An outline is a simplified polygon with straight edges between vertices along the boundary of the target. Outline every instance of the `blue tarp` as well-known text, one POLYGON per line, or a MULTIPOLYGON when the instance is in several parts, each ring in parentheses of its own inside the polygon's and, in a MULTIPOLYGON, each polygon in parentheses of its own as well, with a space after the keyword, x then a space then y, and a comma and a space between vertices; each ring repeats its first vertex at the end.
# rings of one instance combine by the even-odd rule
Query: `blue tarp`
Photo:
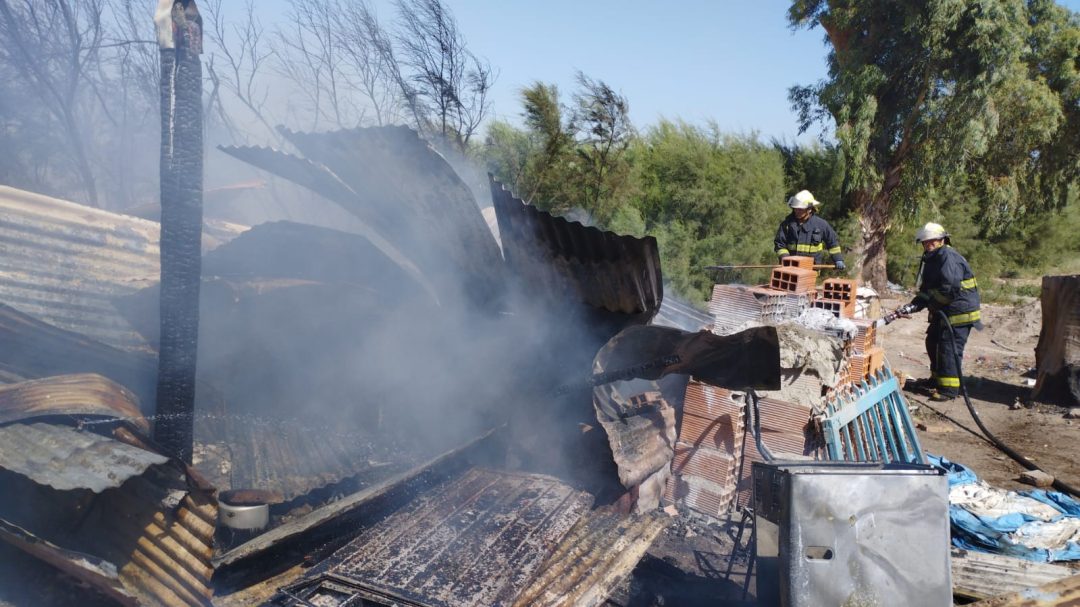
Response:
POLYGON ((941 457, 927 454, 929 463, 947 471, 950 490, 950 510, 953 544, 961 548, 1008 555, 1043 562, 1080 560, 1080 531, 1070 532, 1071 529, 1080 529, 1080 502, 1063 493, 1041 490, 1014 492, 993 488, 979 481, 977 475, 969 468, 941 457), (1001 504, 1015 506, 1017 511, 1001 513, 1001 504), (1025 500, 1017 498, 1029 498, 1050 508, 1044 508, 1028 500, 1028 507, 1023 506, 1025 500), (992 502, 996 507, 982 507, 992 502), (977 503, 980 497, 984 498, 984 504, 977 503))

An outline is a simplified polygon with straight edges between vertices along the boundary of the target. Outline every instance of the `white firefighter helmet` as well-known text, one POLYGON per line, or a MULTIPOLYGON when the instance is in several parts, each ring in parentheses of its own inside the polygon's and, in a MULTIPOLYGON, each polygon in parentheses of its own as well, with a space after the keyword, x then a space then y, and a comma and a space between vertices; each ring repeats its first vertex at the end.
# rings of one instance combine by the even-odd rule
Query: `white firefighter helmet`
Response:
POLYGON ((820 204, 808 190, 803 190, 788 198, 788 206, 794 209, 800 209, 815 208, 820 204))
POLYGON ((950 234, 939 224, 931 222, 926 224, 916 232, 915 238, 916 242, 924 242, 930 240, 946 239, 950 237, 950 234))

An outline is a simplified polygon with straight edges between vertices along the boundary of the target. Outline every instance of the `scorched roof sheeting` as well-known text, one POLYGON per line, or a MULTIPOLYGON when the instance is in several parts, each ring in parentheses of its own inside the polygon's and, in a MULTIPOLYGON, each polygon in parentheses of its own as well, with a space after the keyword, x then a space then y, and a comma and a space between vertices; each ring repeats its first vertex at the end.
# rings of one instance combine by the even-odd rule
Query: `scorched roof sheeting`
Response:
POLYGON ((554 300, 559 303, 578 302, 612 312, 653 317, 660 308, 663 298, 662 277, 657 241, 653 237, 637 238, 616 234, 554 216, 521 201, 492 177, 490 183, 504 254, 508 264, 533 294, 554 300))
POLYGON ((319 133, 300 133, 283 129, 282 134, 305 155, 305 159, 267 148, 233 147, 221 148, 227 153, 300 184, 335 202, 370 226, 376 244, 389 243, 419 267, 428 279, 439 284, 440 290, 451 287, 461 288, 479 302, 487 302, 502 289, 503 268, 498 246, 469 189, 446 160, 414 131, 404 127, 374 127, 319 133))
POLYGON ((59 490, 88 489, 97 493, 111 487, 117 487, 129 478, 141 474, 150 466, 168 462, 165 456, 140 449, 94 433, 66 426, 37 423, 17 423, 0 427, 0 467, 24 475, 39 484, 47 485, 59 490))
MULTIPOLYGON (((314 604, 342 604, 322 601, 342 596, 333 581, 344 581, 355 590, 355 596, 389 597, 394 603, 435 607, 476 607, 509 604, 529 582, 548 554, 587 511, 593 498, 550 477, 473 468, 458 478, 415 499, 409 506, 369 528, 308 575, 306 580, 288 591, 314 604)), ((282 596, 282 605, 295 604, 282 596)))
POLYGON ((130 348, 142 345, 142 340, 116 312, 109 301, 112 296, 131 293, 157 280, 159 272, 159 226, 154 222, 109 212, 0 185, 0 301, 56 326, 92 337, 115 347, 130 348))

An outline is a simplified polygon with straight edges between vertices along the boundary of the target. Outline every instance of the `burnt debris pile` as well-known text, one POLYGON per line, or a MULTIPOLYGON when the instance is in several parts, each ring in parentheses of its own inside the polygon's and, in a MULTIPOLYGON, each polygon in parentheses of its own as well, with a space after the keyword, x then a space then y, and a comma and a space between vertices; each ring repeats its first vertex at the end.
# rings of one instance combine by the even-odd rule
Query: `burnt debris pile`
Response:
POLYGON ((0 187, 0 219, 6 267, 0 276, 0 431, 7 436, 0 449, 0 537, 120 603, 171 606, 267 600, 274 604, 339 604, 354 596, 374 604, 459 605, 601 603, 617 582, 624 579, 667 523, 656 511, 675 454, 676 412, 689 376, 716 386, 776 388, 779 356, 776 331, 765 326, 725 338, 698 330, 695 310, 665 301, 656 240, 621 236, 543 213, 490 179, 491 206, 483 213, 471 189, 440 154, 408 128, 384 127, 321 133, 281 132, 298 154, 262 147, 228 147, 222 151, 336 204, 359 220, 343 231, 284 220, 247 227, 208 220, 202 263, 196 402, 191 416, 193 465, 167 457, 153 440, 156 360, 159 337, 159 224, 0 187))

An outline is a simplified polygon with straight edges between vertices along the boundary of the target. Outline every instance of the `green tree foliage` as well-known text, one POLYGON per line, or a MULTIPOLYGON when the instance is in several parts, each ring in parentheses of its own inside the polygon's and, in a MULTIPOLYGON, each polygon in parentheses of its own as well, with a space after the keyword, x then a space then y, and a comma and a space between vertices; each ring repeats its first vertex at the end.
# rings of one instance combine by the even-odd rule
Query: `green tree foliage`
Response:
POLYGON ((634 182, 638 191, 634 203, 643 218, 647 231, 656 236, 660 244, 665 274, 675 291, 699 302, 707 298, 714 278, 703 266, 718 264, 757 264, 773 262, 772 238, 779 223, 787 213, 782 155, 770 145, 760 142, 756 136, 723 135, 714 124, 703 128, 680 122, 662 121, 646 131, 631 149, 634 182))
MULTIPOLYGON (((625 152, 606 169, 605 193, 597 206, 591 206, 595 190, 579 189, 573 204, 591 213, 600 227, 635 236, 654 235, 660 244, 664 270, 669 289, 701 304, 707 298, 714 278, 703 266, 721 263, 768 263, 773 260, 772 235, 788 210, 784 203, 786 194, 783 157, 777 149, 753 136, 723 135, 715 125, 703 128, 680 122, 663 121, 627 142, 625 152)), ((485 153, 489 169, 517 192, 532 192, 532 203, 556 213, 565 212, 568 192, 556 188, 588 183, 598 174, 579 159, 598 152, 596 141, 575 137, 562 154, 549 154, 545 145, 556 131, 554 118, 539 120, 537 97, 550 101, 552 95, 526 95, 526 129, 516 129, 502 122, 490 126, 485 153), (554 192, 553 196, 563 196, 558 204, 544 203, 543 192, 554 192)))
POLYGON ((1076 19, 1049 0, 899 0, 885 3, 868 0, 795 0, 789 9, 789 20, 794 27, 823 27, 830 43, 828 79, 812 85, 792 87, 789 95, 804 130, 817 121, 833 121, 846 169, 844 189, 859 220, 859 249, 863 255, 863 277, 879 287, 886 281, 886 235, 897 216, 911 216, 945 194, 968 188, 978 196, 980 227, 986 233, 1033 210, 1064 205, 1066 186, 1077 179, 1077 42, 1076 19))
POLYGON ((838 233, 841 245, 846 250, 855 242, 858 231, 856 221, 850 205, 850 198, 843 196, 844 168, 843 157, 838 146, 815 143, 807 145, 799 145, 773 140, 773 147, 781 154, 784 163, 785 183, 785 192, 792 193, 805 189, 811 191, 822 204, 816 211, 833 226, 838 233))
POLYGON ((629 167, 625 154, 635 134, 628 118, 628 101, 602 81, 578 73, 579 89, 572 95, 573 107, 567 108, 560 102, 558 87, 537 82, 522 91, 524 130, 517 129, 507 123, 497 122, 490 126, 483 155, 493 173, 510 185, 522 199, 542 209, 558 214, 581 210, 597 222, 607 225, 617 214, 626 219, 624 207, 629 167))
POLYGON ((627 100, 602 81, 592 79, 579 72, 576 79, 580 90, 574 95, 575 109, 573 123, 580 130, 576 152, 580 164, 578 181, 585 191, 586 207, 603 222, 609 220, 620 205, 617 193, 626 180, 629 168, 624 155, 631 142, 634 132, 629 119, 629 104, 627 100))
POLYGON ((964 188, 949 195, 946 205, 923 208, 916 215, 899 223, 888 237, 889 275, 893 281, 908 287, 913 287, 922 249, 913 239, 918 227, 928 221, 940 222, 951 234, 952 245, 969 260, 978 279, 984 298, 990 300, 1009 300, 1015 291, 1012 285, 1015 278, 1033 278, 1049 272, 1080 272, 1080 241, 1075 236, 1080 230, 1080 198, 1075 189, 1066 194, 1068 200, 1062 208, 1029 213, 1011 222, 1008 230, 988 235, 971 219, 981 213, 982 201, 970 188, 964 188))

